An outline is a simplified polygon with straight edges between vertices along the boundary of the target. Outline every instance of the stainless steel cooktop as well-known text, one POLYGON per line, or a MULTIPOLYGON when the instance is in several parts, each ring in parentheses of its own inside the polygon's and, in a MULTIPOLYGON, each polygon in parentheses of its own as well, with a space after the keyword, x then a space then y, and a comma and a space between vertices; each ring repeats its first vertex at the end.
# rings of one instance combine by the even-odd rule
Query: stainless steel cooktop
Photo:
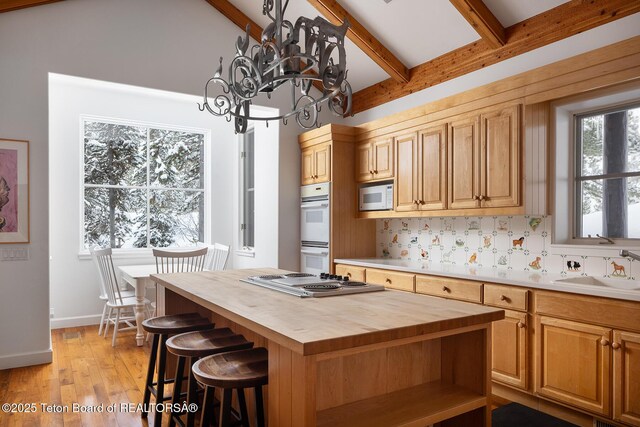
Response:
POLYGON ((384 291, 384 286, 351 281, 346 277, 342 277, 323 273, 319 276, 306 273, 288 273, 290 274, 278 275, 251 276, 241 281, 251 284, 301 297, 319 297, 336 296, 367 292, 384 291))

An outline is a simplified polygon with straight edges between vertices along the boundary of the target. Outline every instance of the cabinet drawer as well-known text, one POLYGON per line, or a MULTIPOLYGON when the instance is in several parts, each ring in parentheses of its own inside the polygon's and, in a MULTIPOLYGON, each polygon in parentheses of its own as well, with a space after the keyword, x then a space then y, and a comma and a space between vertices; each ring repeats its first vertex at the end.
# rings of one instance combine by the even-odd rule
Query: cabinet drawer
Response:
POLYGON ((342 276, 347 276, 352 281, 360 281, 364 282, 366 277, 365 274, 365 267, 359 267, 348 265, 336 265, 336 274, 342 276))
POLYGON ((484 303, 488 305, 520 311, 527 311, 528 307, 529 290, 492 284, 484 284, 484 303))
POLYGON ((414 292, 415 288, 415 275, 406 273, 393 272, 385 270, 371 269, 366 269, 366 278, 368 283, 383 285, 387 288, 396 289, 406 291, 414 292))
POLYGON ((478 303, 482 303, 482 283, 473 281, 432 276, 417 276, 416 281, 416 292, 441 297, 466 301, 478 303))

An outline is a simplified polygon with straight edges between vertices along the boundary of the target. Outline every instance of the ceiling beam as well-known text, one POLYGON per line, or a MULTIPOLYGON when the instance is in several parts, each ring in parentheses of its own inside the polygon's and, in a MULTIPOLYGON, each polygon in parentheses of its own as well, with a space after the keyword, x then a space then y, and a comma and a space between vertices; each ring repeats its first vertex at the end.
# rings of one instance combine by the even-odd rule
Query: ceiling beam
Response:
POLYGON ((577 34, 632 14, 640 12, 640 1, 616 0, 593 0, 586 2, 582 0, 573 0, 516 24, 506 29, 507 44, 495 50, 483 39, 454 50, 411 69, 411 81, 406 84, 401 84, 392 79, 388 79, 354 93, 353 99, 354 113, 358 113, 441 83, 450 80, 577 34))
POLYGON ((308 0, 327 20, 336 25, 342 25, 345 19, 349 19, 350 27, 347 33, 347 37, 351 40, 366 54, 376 63, 388 73, 394 81, 401 83, 407 83, 410 79, 410 74, 408 68, 378 40, 355 18, 348 12, 335 0, 308 0))
POLYGON ((488 8, 482 0, 449 0, 459 12, 472 26, 476 31, 491 47, 496 48, 503 46, 506 42, 505 29, 499 21, 488 8))
MULTIPOLYGON (((227 0, 206 0, 207 2, 245 32, 248 23, 250 26, 249 35, 260 44, 263 28, 251 19, 229 1, 227 0)), ((325 92, 321 81, 313 81, 313 86, 321 92, 325 92)), ((317 72, 311 70, 307 73, 312 75, 317 76, 317 72)), ((301 60, 301 67, 306 67, 306 63, 301 60)))
POLYGON ((57 2, 62 0, 0 0, 0 13, 29 7, 42 5, 44 4, 57 2))

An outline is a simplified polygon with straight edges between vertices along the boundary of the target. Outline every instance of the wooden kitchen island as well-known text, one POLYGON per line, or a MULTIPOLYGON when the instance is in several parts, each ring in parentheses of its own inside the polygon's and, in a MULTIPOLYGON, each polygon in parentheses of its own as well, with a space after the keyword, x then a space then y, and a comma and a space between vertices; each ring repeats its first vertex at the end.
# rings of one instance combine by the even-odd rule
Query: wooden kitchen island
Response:
POLYGON ((253 269, 151 276, 165 291, 165 314, 173 314, 196 311, 211 317, 217 327, 228 326, 256 344, 267 348, 269 353, 269 383, 266 393, 267 420, 271 427, 302 426, 423 426, 438 423, 442 426, 490 426, 490 398, 491 322, 504 318, 504 310, 397 291, 376 292, 323 298, 301 298, 242 282, 238 279, 261 274, 285 273, 274 269, 253 269))

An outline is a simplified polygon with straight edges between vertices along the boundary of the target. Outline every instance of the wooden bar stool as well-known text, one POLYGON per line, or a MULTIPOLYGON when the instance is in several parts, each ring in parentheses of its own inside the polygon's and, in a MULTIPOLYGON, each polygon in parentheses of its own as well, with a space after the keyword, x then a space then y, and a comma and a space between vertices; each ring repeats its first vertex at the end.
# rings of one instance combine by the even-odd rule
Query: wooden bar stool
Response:
POLYGON ((205 388, 201 427, 209 426, 212 417, 214 388, 217 387, 223 390, 219 427, 225 427, 230 426, 232 391, 236 389, 241 415, 241 422, 243 426, 250 427, 244 391, 247 388, 255 388, 257 423, 259 427, 265 427, 263 396, 262 398, 262 387, 268 383, 268 356, 267 349, 261 347, 251 349, 235 351, 208 356, 197 361, 192 368, 193 375, 205 388))
MULTIPOLYGON (((142 324, 144 330, 149 333, 153 334, 153 339, 146 381, 143 401, 144 409, 141 415, 145 419, 148 415, 148 410, 151 393, 155 396, 157 405, 172 398, 164 395, 164 386, 169 383, 173 383, 175 379, 166 379, 165 377, 167 350, 166 349, 166 342, 169 336, 182 333, 201 330, 212 329, 214 326, 209 319, 203 317, 197 313, 189 313, 185 314, 163 316, 146 319, 142 324), (158 359, 157 374, 157 381, 153 382, 154 374, 156 367, 156 359, 158 359)), ((156 411, 154 422, 154 426, 161 427, 162 411, 156 411)))
POLYGON ((196 360, 203 357, 230 351, 253 348, 253 343, 246 340, 244 336, 235 333, 229 328, 214 329, 184 333, 169 338, 166 343, 167 350, 178 357, 172 401, 172 411, 169 426, 174 427, 176 422, 182 426, 193 426, 195 422, 195 411, 188 410, 186 425, 180 417, 184 414, 180 412, 173 412, 173 408, 177 407, 181 400, 183 371, 188 358, 187 368, 189 372, 188 379, 186 405, 198 404, 197 389, 197 383, 190 368, 196 360))

